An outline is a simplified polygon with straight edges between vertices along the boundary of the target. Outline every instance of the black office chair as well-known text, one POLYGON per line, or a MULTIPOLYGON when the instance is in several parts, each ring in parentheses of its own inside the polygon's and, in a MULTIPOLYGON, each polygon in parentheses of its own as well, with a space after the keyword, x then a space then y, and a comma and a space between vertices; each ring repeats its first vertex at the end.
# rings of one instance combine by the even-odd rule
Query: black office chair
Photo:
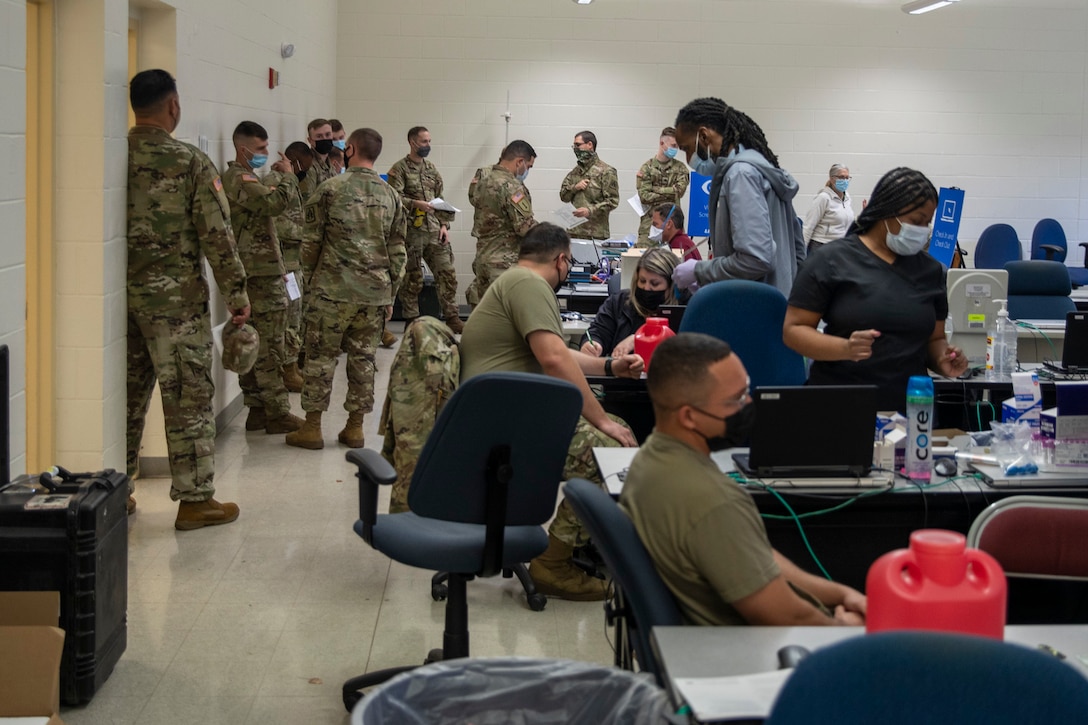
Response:
MULTIPOLYGON (((1088 680, 1071 665, 1040 651, 981 637, 919 631, 880 632, 850 639, 816 651, 803 659, 780 690, 765 725, 872 723, 884 725, 913 725, 917 723, 1080 723, 1088 712, 1088 680)), ((1062 648, 1062 642, 1045 643, 1062 648)))
POLYGON ((660 686, 665 686, 663 673, 650 644, 651 629, 655 626, 672 626, 684 624, 678 604, 657 571, 632 522, 607 493, 596 485, 583 479, 573 479, 563 488, 566 498, 589 533, 613 578, 614 596, 605 606, 607 623, 615 628, 615 665, 633 671, 636 659, 640 670, 653 674, 660 686))
MULTIPOLYGON (((469 379, 459 387, 442 410, 417 463, 408 496, 411 512, 377 515, 377 485, 391 485, 396 478, 395 470, 374 449, 349 450, 347 460, 358 466, 359 518, 353 529, 374 548, 401 563, 425 569, 449 572, 443 648, 429 652, 426 663, 469 656, 466 582, 477 576, 489 577, 544 553, 549 537, 542 527, 553 515, 567 450, 582 407, 582 395, 574 385, 551 377, 522 373, 490 373, 469 379)), ((415 666, 393 668, 352 678, 343 685, 344 704, 350 711, 362 696, 358 690, 376 685, 415 666)))

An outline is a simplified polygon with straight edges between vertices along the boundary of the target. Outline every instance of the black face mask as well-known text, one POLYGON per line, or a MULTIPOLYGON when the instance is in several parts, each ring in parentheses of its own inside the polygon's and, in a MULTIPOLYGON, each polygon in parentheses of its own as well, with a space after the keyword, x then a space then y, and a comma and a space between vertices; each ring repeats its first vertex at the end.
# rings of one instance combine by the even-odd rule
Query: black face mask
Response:
POLYGON ((566 273, 553 287, 553 291, 557 293, 562 287, 568 281, 571 269, 571 264, 568 260, 566 273))
POLYGON ((431 148, 430 146, 423 146, 418 148, 416 152, 418 156, 422 158, 426 158, 430 154, 431 148))
POLYGON ((304 180, 307 174, 307 171, 296 171, 295 174, 297 178, 300 183, 304 180))
POLYGON ((705 441, 710 451, 713 452, 723 450, 734 445, 734 443, 728 435, 728 418, 722 418, 711 414, 699 408, 694 408, 706 416, 722 422, 723 428, 722 434, 718 436, 708 437, 701 432, 697 430, 696 431, 705 441))
POLYGON ((323 155, 327 155, 333 147, 333 139, 321 139, 314 142, 314 148, 317 153, 323 155))
POLYGON ((634 292, 635 299, 641 307, 651 312, 657 311, 660 306, 664 304, 668 296, 669 290, 649 290, 640 288, 636 288, 634 292))

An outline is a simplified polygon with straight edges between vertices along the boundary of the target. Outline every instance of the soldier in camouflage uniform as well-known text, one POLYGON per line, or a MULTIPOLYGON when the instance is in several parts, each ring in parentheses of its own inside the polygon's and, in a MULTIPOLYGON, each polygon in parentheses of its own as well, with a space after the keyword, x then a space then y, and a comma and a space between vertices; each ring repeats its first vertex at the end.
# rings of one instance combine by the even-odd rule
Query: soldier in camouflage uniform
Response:
MULTIPOLYGON (((592 453, 593 447, 636 446, 635 438, 624 422, 606 414, 587 385, 585 375, 619 375, 638 378, 644 365, 637 354, 611 358, 593 357, 567 347, 553 289, 568 277, 571 265, 570 237, 555 224, 543 223, 533 228, 522 241, 519 262, 495 282, 466 323, 460 346, 460 366, 463 379, 494 371, 542 373, 570 381, 583 392, 583 409, 567 453, 564 478, 582 477, 604 486, 592 453)), ((574 547, 587 542, 583 528, 565 499, 549 528, 549 549, 531 563, 529 572, 540 592, 575 600, 599 600, 605 597, 605 582, 587 575, 572 560, 574 547)))
POLYGON ((641 217, 639 229, 638 246, 643 247, 653 246, 649 237, 653 208, 663 203, 679 204, 690 182, 689 169, 685 163, 676 158, 678 151, 674 128, 666 127, 661 133, 658 152, 655 156, 642 165, 636 176, 637 191, 646 213, 641 217))
POLYGON ((359 128, 350 135, 345 153, 349 165, 346 173, 321 184, 304 208, 305 227, 301 263, 308 290, 304 327, 305 364, 303 372, 302 408, 307 412, 303 428, 286 436, 288 445, 311 449, 324 448, 320 419, 329 406, 334 373, 341 350, 347 352, 347 395, 344 406, 350 416, 337 440, 351 448, 364 447, 362 424, 365 414, 373 409, 376 348, 404 274, 406 261, 404 213, 399 196, 372 168, 382 149, 382 136, 372 129, 359 128))
POLYGON ((561 185, 560 196, 562 201, 571 203, 575 208, 575 215, 589 220, 571 231, 578 238, 604 240, 610 238, 609 215, 619 204, 618 178, 616 170, 599 159, 596 152, 597 139, 591 131, 583 131, 575 136, 573 147, 578 165, 566 176, 561 185))
POLYGON ((287 159, 283 156, 272 165, 271 172, 262 180, 255 172, 268 162, 268 139, 266 130, 254 121, 243 121, 236 128, 232 136, 237 158, 230 162, 222 180, 224 191, 231 205, 231 219, 239 254, 247 273, 247 285, 252 307, 252 323, 260 336, 260 351, 254 368, 239 377, 249 415, 246 422, 246 431, 262 430, 270 434, 281 434, 297 430, 303 421, 290 413, 290 405, 282 371, 285 362, 284 339, 287 323, 288 298, 285 277, 286 273, 279 240, 276 235, 274 219, 286 211, 293 196, 297 195, 297 180, 287 159))
POLYGON ((449 228, 455 215, 451 212, 432 209, 430 201, 443 196, 443 180, 435 165, 426 159, 431 149, 431 137, 428 129, 418 125, 408 131, 409 154, 395 163, 388 172, 388 182, 401 196, 407 219, 407 247, 408 259, 405 280, 399 294, 403 315, 407 323, 419 316, 419 295, 423 288, 422 262, 425 260, 433 275, 444 319, 456 335, 463 329, 456 303, 457 282, 452 252, 449 241, 449 228))
POLYGON ((469 199, 475 210, 472 234, 477 240, 476 255, 472 266, 475 276, 470 304, 475 305, 481 300, 492 282, 504 271, 517 263, 519 253, 520 241, 536 223, 533 217, 531 196, 523 181, 535 163, 536 153, 532 146, 522 140, 514 140, 503 150, 499 163, 486 170, 481 169, 470 183, 469 199))
POLYGON ((307 128, 307 139, 315 155, 312 166, 300 185, 300 192, 304 201, 308 200, 320 183, 335 175, 332 170, 328 160, 328 153, 334 146, 333 132, 330 121, 322 118, 312 119, 307 128))
POLYGON ((137 124, 129 131, 127 298, 127 464, 130 477, 136 474, 146 414, 157 378, 161 390, 171 473, 171 498, 180 502, 175 527, 183 531, 234 521, 240 512, 236 503, 218 503, 213 497, 215 422, 213 407, 212 342, 208 304, 209 294, 202 261, 207 257, 236 325, 242 326, 250 314, 245 273, 235 248, 227 202, 217 170, 209 158, 194 147, 171 138, 181 116, 175 80, 164 70, 148 70, 135 75, 130 84, 130 100, 137 124))
POLYGON ((296 141, 290 144, 285 151, 300 186, 295 191, 285 212, 275 219, 276 233, 281 246, 285 269, 293 278, 298 289, 298 298, 292 299, 288 294, 287 325, 284 337, 284 356, 285 364, 282 369, 284 384, 289 392, 301 392, 302 380, 298 362, 301 345, 302 310, 305 293, 305 289, 300 262, 300 252, 303 230, 303 198, 301 192, 301 185, 306 178, 314 160, 314 152, 306 143, 296 141))

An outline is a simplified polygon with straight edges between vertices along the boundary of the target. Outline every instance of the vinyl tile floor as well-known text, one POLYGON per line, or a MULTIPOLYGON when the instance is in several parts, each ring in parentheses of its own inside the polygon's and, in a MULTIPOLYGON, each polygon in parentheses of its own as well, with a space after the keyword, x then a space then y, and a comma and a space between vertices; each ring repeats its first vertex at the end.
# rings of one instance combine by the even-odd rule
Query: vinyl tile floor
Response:
MULTIPOLYGON (((323 421, 325 450, 311 451, 285 446, 284 436, 245 432, 245 410, 218 435, 216 450, 216 499, 239 503, 241 518, 229 525, 181 533, 172 528, 178 505, 169 500, 169 479, 147 478, 136 482, 137 512, 129 518, 128 644, 108 681, 86 706, 61 708, 67 725, 172 724, 343 724, 349 719, 341 701, 341 685, 348 677, 388 667, 421 663, 429 649, 441 647, 444 604, 430 599, 429 572, 400 565, 368 547, 351 529, 357 515, 356 479, 335 436, 347 417, 342 408, 346 386, 342 359, 335 380, 331 409, 323 421)), ((472 655, 565 658, 604 664, 613 660, 601 602, 581 603, 550 599, 544 612, 530 612, 517 580, 498 577, 469 583, 469 621, 472 655)), ((366 447, 380 449, 378 418, 394 350, 378 350, 376 411, 365 420, 366 447)), ((294 413, 302 415, 298 394, 291 394, 294 413)), ((381 512, 389 505, 387 489, 380 502, 381 512)), ((400 336, 401 322, 389 327, 400 336)))

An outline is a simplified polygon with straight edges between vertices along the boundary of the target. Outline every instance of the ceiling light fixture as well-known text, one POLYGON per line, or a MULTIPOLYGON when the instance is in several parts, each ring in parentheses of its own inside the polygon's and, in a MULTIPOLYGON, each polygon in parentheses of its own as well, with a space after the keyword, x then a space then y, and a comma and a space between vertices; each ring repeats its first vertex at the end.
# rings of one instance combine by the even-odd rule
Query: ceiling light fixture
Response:
POLYGON ((593 0, 572 0, 577 4, 582 5, 586 5, 590 4, 593 0))
POLYGON ((960 0, 913 0, 902 5, 902 12, 913 15, 920 15, 941 8, 959 1, 960 0))

